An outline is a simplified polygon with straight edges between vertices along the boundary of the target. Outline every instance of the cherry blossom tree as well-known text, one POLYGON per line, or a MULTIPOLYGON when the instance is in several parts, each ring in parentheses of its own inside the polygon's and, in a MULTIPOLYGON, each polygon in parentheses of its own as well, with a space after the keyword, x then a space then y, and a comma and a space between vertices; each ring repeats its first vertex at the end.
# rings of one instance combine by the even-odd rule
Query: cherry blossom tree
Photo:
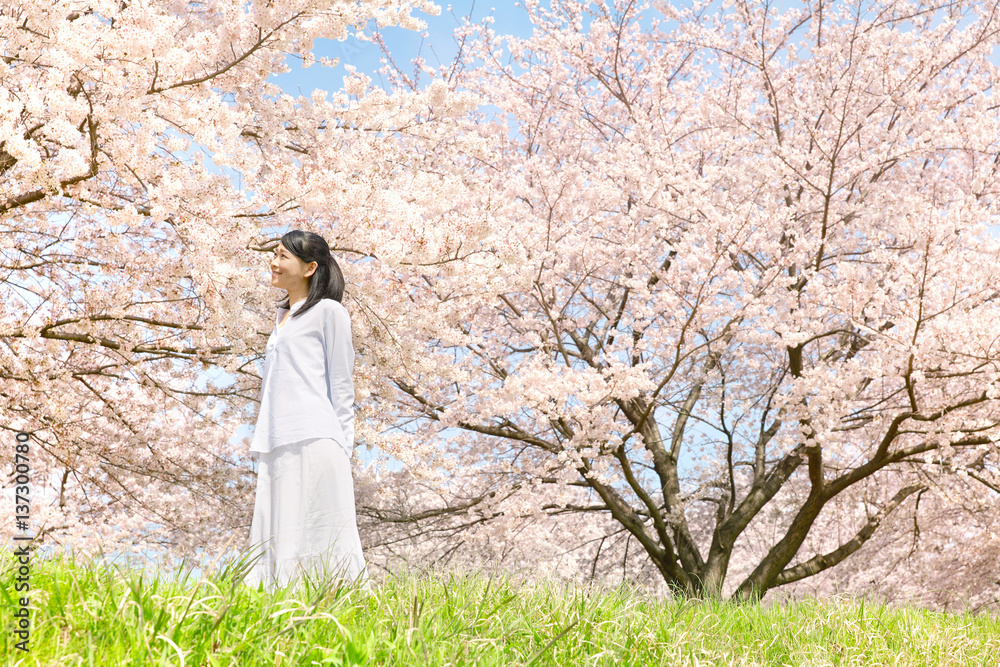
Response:
POLYGON ((995 86, 1000 6, 994 2, 826 2, 781 9, 767 2, 696 3, 683 9, 664 3, 527 3, 536 31, 527 39, 497 36, 487 24, 462 31, 464 61, 441 74, 453 90, 472 90, 486 103, 477 131, 491 141, 490 155, 440 155, 440 165, 467 161, 475 203, 491 230, 479 240, 461 236, 448 262, 397 278, 407 308, 387 307, 386 327, 397 336, 380 362, 386 377, 372 389, 407 427, 382 445, 443 491, 432 509, 386 509, 380 520, 416 518, 445 536, 449 506, 465 540, 475 519, 516 522, 538 515, 584 513, 606 518, 672 589, 687 595, 754 598, 847 564, 886 524, 907 539, 885 542, 877 558, 923 571, 944 557, 933 545, 983 535, 998 508, 998 264, 1000 249, 996 236, 1000 124, 995 86), (950 527, 935 522, 951 511, 950 527))
MULTIPOLYGON (((50 502, 37 505, 43 539, 80 545, 157 543, 178 554, 246 535, 252 487, 244 445, 230 436, 255 416, 260 358, 274 311, 261 269, 285 225, 322 232, 343 262, 356 348, 357 442, 384 455, 358 477, 359 507, 374 558, 524 558, 579 547, 574 567, 591 576, 649 572, 681 594, 755 599, 778 587, 863 579, 869 573, 852 554, 879 546, 881 557, 927 582, 949 543, 989 533, 998 505, 997 240, 988 232, 997 215, 996 2, 810 2, 783 10, 762 2, 702 4, 527 3, 536 31, 526 40, 496 36, 487 22, 460 31, 461 56, 424 85, 400 75, 386 91, 350 69, 340 91, 292 98, 267 81, 295 53, 311 66, 313 39, 349 37, 369 20, 417 28, 407 7, 385 2, 23 4, 4 10, 0 156, 4 286, 1 427, 31 432, 39 455, 35 480, 50 502), (205 380, 205 367, 229 374, 205 380)), ((982 575, 995 540, 940 580, 982 575)))
MULTIPOLYGON (((255 2, 143 0, 60 1, 0 4, 0 231, 3 277, 0 316, 0 425, 12 447, 18 430, 31 434, 33 498, 30 528, 41 543, 111 550, 163 548, 189 554, 198 547, 215 548, 248 523, 253 485, 245 444, 231 438, 259 396, 259 362, 274 311, 263 275, 277 236, 268 227, 319 225, 308 209, 309 170, 318 166, 344 180, 340 194, 357 197, 357 164, 384 142, 368 129, 397 121, 401 133, 420 96, 381 98, 362 104, 345 92, 326 103, 321 93, 294 100, 268 79, 288 69, 289 56, 315 65, 314 39, 356 39, 371 24, 421 28, 411 9, 438 10, 429 2, 303 0, 255 2), (368 147, 337 157, 343 135, 360 135, 368 147)), ((12 488, 5 488, 2 534, 14 532, 12 488)))

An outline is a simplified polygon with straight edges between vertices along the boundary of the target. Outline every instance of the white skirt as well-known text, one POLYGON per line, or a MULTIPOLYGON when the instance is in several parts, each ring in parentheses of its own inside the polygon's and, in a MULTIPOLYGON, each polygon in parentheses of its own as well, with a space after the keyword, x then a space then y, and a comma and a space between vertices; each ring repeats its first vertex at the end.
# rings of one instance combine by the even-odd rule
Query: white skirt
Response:
POLYGON ((283 586, 304 575, 313 580, 339 578, 368 586, 368 576, 358 533, 350 461, 342 447, 333 438, 307 439, 259 455, 255 505, 250 534, 251 556, 257 559, 244 580, 246 584, 257 588, 261 581, 268 590, 283 586))

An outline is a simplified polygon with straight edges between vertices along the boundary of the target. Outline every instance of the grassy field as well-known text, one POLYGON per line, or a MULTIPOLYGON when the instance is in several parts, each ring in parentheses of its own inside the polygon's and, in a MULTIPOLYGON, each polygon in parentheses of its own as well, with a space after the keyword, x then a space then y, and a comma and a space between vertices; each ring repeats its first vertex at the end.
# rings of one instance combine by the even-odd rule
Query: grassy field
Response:
POLYGON ((949 615, 842 600, 806 601, 782 607, 652 599, 627 588, 599 591, 557 584, 520 586, 502 578, 481 576, 395 577, 374 585, 369 593, 351 588, 321 590, 307 586, 270 595, 234 583, 233 570, 198 579, 189 575, 156 578, 62 560, 34 560, 31 565, 33 626, 28 654, 16 649, 10 629, 14 608, 14 561, 6 556, 0 559, 0 596, 5 631, 2 638, 3 664, 12 665, 567 665, 978 665, 994 667, 1000 662, 1000 621, 994 616, 949 615))

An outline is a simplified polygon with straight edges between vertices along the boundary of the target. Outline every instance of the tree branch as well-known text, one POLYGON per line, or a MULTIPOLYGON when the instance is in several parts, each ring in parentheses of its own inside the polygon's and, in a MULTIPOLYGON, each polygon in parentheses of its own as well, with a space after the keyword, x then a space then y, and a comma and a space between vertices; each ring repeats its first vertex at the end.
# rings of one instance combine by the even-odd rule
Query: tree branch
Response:
POLYGON ((920 485, 912 485, 903 488, 877 513, 871 517, 854 538, 829 553, 815 556, 809 560, 784 570, 777 575, 773 585, 778 586, 790 583, 817 574, 838 564, 855 552, 868 541, 883 520, 907 498, 915 493, 927 487, 920 485))

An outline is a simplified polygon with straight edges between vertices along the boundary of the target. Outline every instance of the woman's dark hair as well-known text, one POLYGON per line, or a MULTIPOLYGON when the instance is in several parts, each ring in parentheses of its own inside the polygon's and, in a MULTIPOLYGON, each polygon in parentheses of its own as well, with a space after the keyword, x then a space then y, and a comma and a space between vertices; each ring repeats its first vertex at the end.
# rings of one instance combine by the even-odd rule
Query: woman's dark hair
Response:
MULTIPOLYGON (((309 285, 308 295, 303 305, 292 314, 292 318, 303 314, 322 299, 328 298, 342 303, 345 286, 345 282, 342 271, 332 255, 328 244, 323 237, 313 232, 298 230, 292 230, 280 238, 280 243, 293 255, 305 263, 316 262, 317 267, 311 276, 307 278, 309 285)), ((289 300, 286 296, 279 308, 290 308, 289 300)))

